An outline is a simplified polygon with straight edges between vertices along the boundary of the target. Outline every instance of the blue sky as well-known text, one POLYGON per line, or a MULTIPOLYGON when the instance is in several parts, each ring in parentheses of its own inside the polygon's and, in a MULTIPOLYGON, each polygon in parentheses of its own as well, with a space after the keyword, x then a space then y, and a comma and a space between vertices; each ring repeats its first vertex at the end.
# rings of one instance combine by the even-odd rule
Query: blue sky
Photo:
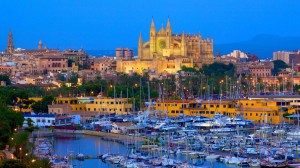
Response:
POLYGON ((10 29, 13 31, 15 47, 28 48, 37 48, 38 41, 42 40, 45 45, 50 48, 58 48, 63 49, 67 48, 102 49, 114 49, 117 47, 129 47, 136 48, 140 31, 146 41, 149 37, 149 30, 152 16, 154 18, 157 30, 166 23, 169 16, 174 33, 196 33, 200 32, 203 37, 213 37, 216 44, 235 42, 248 40, 259 34, 267 34, 285 36, 300 36, 300 9, 299 11, 300 1, 294 0, 185 0, 187 1, 179 0, 1 0, 0 4, 1 8, 0 13, 0 50, 4 50, 7 43, 7 35, 10 29))

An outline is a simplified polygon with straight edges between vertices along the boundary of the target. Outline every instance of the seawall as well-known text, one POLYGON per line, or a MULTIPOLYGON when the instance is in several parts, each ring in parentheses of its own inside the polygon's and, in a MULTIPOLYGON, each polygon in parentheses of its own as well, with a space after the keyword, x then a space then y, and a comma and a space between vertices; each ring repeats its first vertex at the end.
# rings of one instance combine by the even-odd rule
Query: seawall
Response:
POLYGON ((125 143, 124 141, 128 142, 141 141, 139 142, 149 141, 145 138, 141 137, 137 137, 131 136, 120 134, 109 133, 97 131, 87 130, 68 130, 60 129, 56 129, 55 128, 54 133, 60 133, 77 134, 81 134, 85 135, 98 136, 104 139, 113 140, 120 140, 124 142, 125 143))

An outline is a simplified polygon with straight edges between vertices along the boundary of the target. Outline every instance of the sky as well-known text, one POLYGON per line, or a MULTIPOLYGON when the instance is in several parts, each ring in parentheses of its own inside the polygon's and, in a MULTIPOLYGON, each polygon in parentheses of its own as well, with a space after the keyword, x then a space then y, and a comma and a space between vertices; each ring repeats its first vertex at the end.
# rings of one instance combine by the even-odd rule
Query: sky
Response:
POLYGON ((49 48, 58 48, 62 50, 68 48, 83 48, 87 50, 113 50, 118 47, 122 47, 137 48, 139 34, 142 33, 144 42, 149 39, 149 31, 152 17, 153 18, 157 29, 161 29, 162 23, 165 27, 168 19, 170 17, 173 33, 201 33, 203 37, 213 37, 215 44, 220 44, 236 42, 248 40, 260 34, 266 34, 284 36, 300 36, 300 9, 299 11, 300 1, 296 0, 73 0, 0 0, 0 50, 4 50, 7 44, 7 36, 10 30, 13 32, 15 48, 35 49, 40 39, 49 48))

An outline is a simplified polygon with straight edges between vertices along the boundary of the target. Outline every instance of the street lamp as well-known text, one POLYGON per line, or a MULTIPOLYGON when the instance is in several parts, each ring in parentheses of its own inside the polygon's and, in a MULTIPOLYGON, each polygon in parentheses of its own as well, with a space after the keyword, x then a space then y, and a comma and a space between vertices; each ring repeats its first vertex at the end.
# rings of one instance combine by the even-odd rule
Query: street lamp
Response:
POLYGON ((20 154, 20 158, 22 161, 22 148, 21 147, 19 148, 20 154))

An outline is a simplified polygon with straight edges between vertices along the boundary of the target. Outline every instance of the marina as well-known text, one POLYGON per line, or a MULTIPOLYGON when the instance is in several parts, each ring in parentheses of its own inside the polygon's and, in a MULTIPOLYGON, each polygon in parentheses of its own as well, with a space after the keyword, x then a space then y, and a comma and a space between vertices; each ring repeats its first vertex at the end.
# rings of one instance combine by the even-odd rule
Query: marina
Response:
MULTIPOLYGON (((112 116, 107 120, 114 120, 118 119, 118 122, 109 122, 110 124, 100 126, 95 124, 87 126, 92 130, 62 130, 56 129, 53 136, 48 138, 49 142, 53 145, 53 155, 51 155, 53 165, 60 160, 65 161, 69 166, 82 167, 148 167, 285 167, 290 166, 295 167, 300 165, 298 161, 298 145, 300 141, 297 135, 298 127, 289 124, 275 125, 255 125, 251 122, 240 119, 231 119, 227 116, 217 114, 213 119, 199 119, 199 117, 182 116, 177 118, 160 117, 158 118, 149 114, 146 118, 139 115, 138 118, 144 118, 137 121, 131 121, 131 126, 128 130, 123 128, 118 132, 113 132, 114 126, 118 125, 122 126, 120 118, 127 118, 129 116, 112 116)), ((130 121, 126 119, 123 124, 130 121)))

